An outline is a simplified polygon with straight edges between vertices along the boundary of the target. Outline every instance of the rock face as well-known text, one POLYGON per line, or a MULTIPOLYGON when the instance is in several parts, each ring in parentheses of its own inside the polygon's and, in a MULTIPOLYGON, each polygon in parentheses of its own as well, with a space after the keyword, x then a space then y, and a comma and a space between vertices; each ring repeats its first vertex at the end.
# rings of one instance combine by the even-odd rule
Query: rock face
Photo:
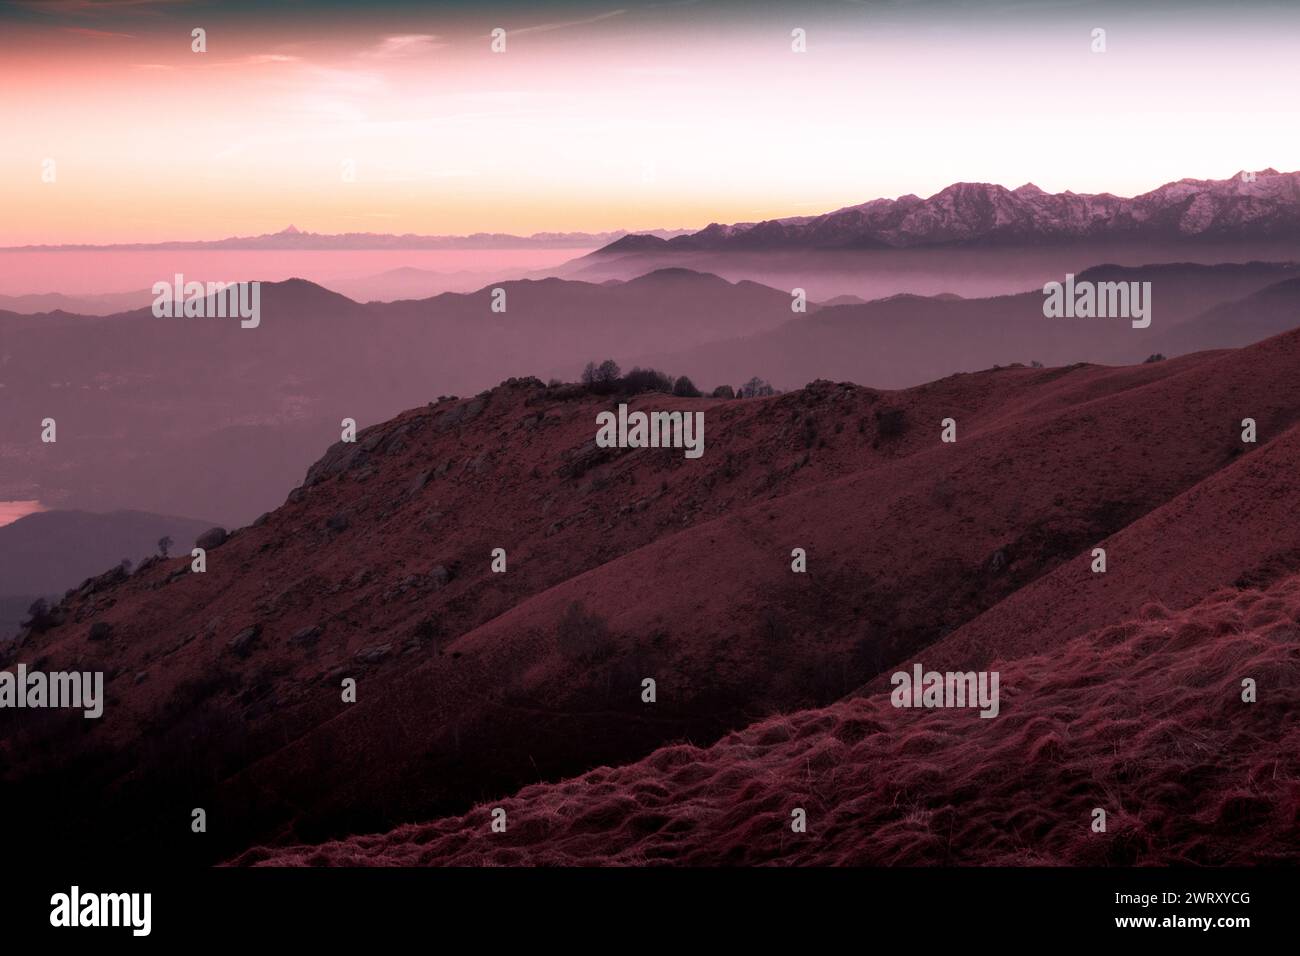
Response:
POLYGON ((227 541, 228 537, 228 532, 223 528, 219 527, 215 527, 200 535, 196 540, 196 546, 208 551, 219 547, 227 541))
POLYGON ((242 658, 246 657, 251 653, 253 646, 260 634, 260 626, 254 625, 240 631, 228 644, 228 649, 238 657, 242 658))
POLYGON ((647 236, 626 236, 601 251, 640 252, 667 250, 791 248, 903 248, 945 244, 1006 244, 1110 238, 1275 238, 1300 236, 1300 172, 1280 173, 1270 168, 1251 174, 1243 172, 1227 180, 1181 180, 1129 199, 1107 194, 1047 193, 1030 183, 1015 189, 988 183, 957 183, 924 200, 912 194, 895 199, 880 199, 817 216, 730 225, 713 224, 696 233, 665 240, 647 236))

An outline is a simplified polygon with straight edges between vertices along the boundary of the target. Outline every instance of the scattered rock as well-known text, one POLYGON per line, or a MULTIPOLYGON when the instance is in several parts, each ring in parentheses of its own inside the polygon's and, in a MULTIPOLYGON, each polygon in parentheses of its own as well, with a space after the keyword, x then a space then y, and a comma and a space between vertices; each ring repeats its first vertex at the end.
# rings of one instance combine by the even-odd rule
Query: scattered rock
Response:
POLYGON ((228 539, 229 535, 225 529, 221 527, 214 527, 200 535, 196 540, 196 546, 207 551, 217 548, 224 544, 228 539))
POLYGON ((112 625, 106 622, 96 622, 90 627, 88 637, 92 641, 99 641, 106 640, 111 636, 112 630, 112 625))
POLYGON ((259 625, 253 625, 239 632, 228 644, 228 649, 237 656, 243 658, 248 656, 252 650, 252 646, 262 632, 259 625))
POLYGON ((360 649, 355 655, 356 659, 363 663, 370 664, 376 663, 383 660, 391 654, 392 648, 391 644, 385 644, 381 645, 374 645, 360 649))
POLYGON ((434 469, 430 468, 422 471, 413 482, 409 489, 409 493, 413 494, 417 493, 425 487, 432 480, 434 473, 434 469))
POLYGON ((332 515, 325 520, 325 528, 330 531, 339 532, 347 530, 349 523, 347 515, 341 511, 332 515))
POLYGON ((314 644, 322 634, 324 629, 322 625, 317 624, 299 629, 290 638, 290 642, 295 644, 306 645, 314 644))
POLYGON ((456 406, 444 413, 437 421, 435 426, 437 430, 442 431, 454 426, 468 423, 477 417, 486 406, 486 400, 482 398, 476 398, 473 400, 456 406))

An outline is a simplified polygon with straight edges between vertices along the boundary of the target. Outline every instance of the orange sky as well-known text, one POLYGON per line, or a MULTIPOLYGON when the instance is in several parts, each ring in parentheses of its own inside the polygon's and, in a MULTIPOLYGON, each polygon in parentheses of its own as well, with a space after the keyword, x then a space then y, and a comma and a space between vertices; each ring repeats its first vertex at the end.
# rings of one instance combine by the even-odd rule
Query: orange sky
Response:
POLYGON ((1156 20, 1110 12, 1106 54, 1088 50, 1095 13, 1054 10, 1049 17, 991 17, 948 24, 797 7, 734 20, 654 7, 589 7, 547 15, 527 6, 505 13, 473 9, 314 19, 301 15, 264 21, 251 12, 227 20, 205 4, 131 2, 106 14, 90 0, 55 0, 17 20, 0 23, 0 245, 202 239, 281 230, 453 233, 645 229, 812 214, 882 196, 928 195, 960 179, 1132 194, 1184 176, 1223 178, 1243 168, 1300 169, 1295 17, 1264 23, 1211 12, 1156 20), (189 29, 208 21, 208 53, 192 53, 189 29), (497 24, 508 29, 506 53, 490 53, 488 31, 497 24), (808 32, 808 53, 791 53, 789 30, 801 24, 808 32), (55 161, 56 182, 40 181, 46 159, 55 161), (346 161, 354 163, 355 182, 343 181, 346 161))

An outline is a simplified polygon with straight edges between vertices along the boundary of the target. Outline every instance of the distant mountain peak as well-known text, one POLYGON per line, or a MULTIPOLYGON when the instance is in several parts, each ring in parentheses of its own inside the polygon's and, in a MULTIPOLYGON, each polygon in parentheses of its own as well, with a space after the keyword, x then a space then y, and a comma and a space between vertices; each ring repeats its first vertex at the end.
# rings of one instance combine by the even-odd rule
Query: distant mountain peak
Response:
POLYGON ((1271 168, 1251 173, 1241 172, 1226 180, 1182 179, 1130 198, 1104 193, 1046 192, 1030 181, 1012 190, 996 183, 956 182, 923 200, 911 195, 848 206, 819 216, 731 224, 713 223, 695 233, 657 240, 632 234, 596 253, 714 250, 911 248, 942 245, 1011 245, 1107 239, 1180 240, 1207 237, 1223 239, 1300 239, 1300 172, 1280 173, 1271 168))

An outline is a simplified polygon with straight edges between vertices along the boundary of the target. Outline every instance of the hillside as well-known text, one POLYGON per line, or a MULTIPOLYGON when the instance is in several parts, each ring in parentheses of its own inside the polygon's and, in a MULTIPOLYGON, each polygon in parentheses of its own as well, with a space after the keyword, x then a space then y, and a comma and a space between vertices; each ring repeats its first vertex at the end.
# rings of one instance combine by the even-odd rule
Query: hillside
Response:
POLYGON ((12 636, 32 599, 60 595, 67 589, 126 560, 136 563, 158 553, 158 542, 165 537, 172 538, 172 553, 188 554, 196 537, 212 526, 211 522, 132 511, 98 514, 76 511, 47 511, 28 515, 0 528, 0 603, 8 599, 14 604, 0 604, 0 639, 12 636))
POLYGON ((910 710, 891 707, 888 691, 814 710, 768 718, 707 748, 678 743, 656 751, 643 760, 486 801, 462 815, 325 844, 251 849, 235 859, 240 865, 377 866, 769 865, 1226 866, 1292 862, 1300 848, 1300 727, 1294 717, 1300 702, 1300 576, 1292 574, 1266 588, 1222 592, 1178 613, 1150 604, 1141 616, 1086 635, 1041 655, 991 663, 1000 670, 1002 706, 998 719, 984 720, 965 710, 910 710), (1243 675, 1256 679, 1261 697, 1253 705, 1240 700, 1243 675), (491 833, 490 812, 499 807, 506 812, 507 832, 491 833), (807 833, 791 832, 792 810, 806 811, 807 833), (1106 832, 1091 831, 1096 807, 1107 811, 1106 832))
MULTIPOLYGON (((1290 454, 1288 430, 1300 417, 1299 332, 1246 349, 1123 368, 1000 369, 891 393, 823 382, 771 399, 729 401, 639 396, 632 407, 698 409, 706 414, 706 455, 693 462, 670 450, 604 451, 593 445, 595 414, 612 399, 521 379, 476 397, 419 407, 328 451, 284 504, 212 551, 203 577, 179 561, 153 563, 128 577, 93 582, 64 604, 65 623, 21 642, 16 659, 101 666, 111 672, 108 714, 92 728, 12 719, 0 730, 0 751, 9 763, 2 799, 65 801, 63 780, 89 780, 121 822, 114 834, 80 834, 70 807, 69 839, 132 840, 140 852, 234 855, 253 842, 311 842, 465 810, 477 800, 607 763, 633 762, 672 740, 709 741, 770 714, 826 705, 1069 569, 1093 546, 1264 456, 1290 454), (161 810, 177 801, 199 800, 225 823, 201 851, 172 846, 161 810), (1246 414, 1258 418, 1262 446, 1243 455, 1237 425, 1246 414), (649 713, 637 696, 643 677, 656 678, 660 700, 649 713), (507 549, 509 571, 495 575, 488 564, 493 547, 507 549), (807 549, 809 574, 790 573, 791 548, 807 549), (340 703, 340 680, 358 678, 357 703, 340 703), (957 419, 958 443, 939 442, 939 421, 957 419), (51 733, 62 742, 59 761, 43 759, 51 733), (91 624, 109 626, 108 640, 89 640, 91 624)), ((1253 534, 1236 539, 1245 568, 1269 542, 1253 534)), ((1037 652, 1008 624, 1008 649, 1037 652)), ((1268 492, 1290 502, 1287 484, 1268 492)))

